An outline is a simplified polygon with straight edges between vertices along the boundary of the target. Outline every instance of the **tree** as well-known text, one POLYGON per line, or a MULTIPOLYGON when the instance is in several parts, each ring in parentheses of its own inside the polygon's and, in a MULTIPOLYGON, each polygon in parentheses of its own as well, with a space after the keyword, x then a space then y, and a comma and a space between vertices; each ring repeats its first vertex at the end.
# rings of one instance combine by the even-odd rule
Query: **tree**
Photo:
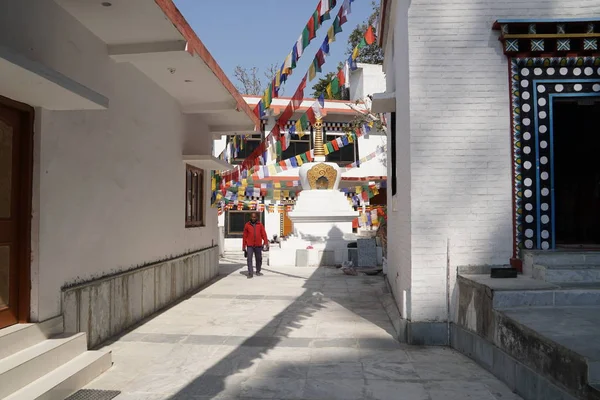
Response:
MULTIPOLYGON (((379 1, 372 1, 373 12, 366 21, 358 25, 349 36, 348 43, 347 56, 351 55, 355 47, 360 43, 363 38, 365 33, 370 25, 373 25, 379 18, 379 1)), ((360 50, 359 55, 356 61, 360 63, 377 64, 383 64, 383 60, 384 58, 382 49, 378 46, 377 42, 372 44, 368 45, 360 50)))
MULTIPOLYGON (((257 67, 247 68, 243 67, 240 65, 236 66, 234 70, 234 76, 239 83, 235 86, 242 94, 251 95, 262 95, 270 82, 271 82, 279 70, 276 64, 271 64, 264 73, 265 78, 261 78, 259 69, 257 67)), ((279 95, 283 95, 283 88, 280 88, 279 95)))

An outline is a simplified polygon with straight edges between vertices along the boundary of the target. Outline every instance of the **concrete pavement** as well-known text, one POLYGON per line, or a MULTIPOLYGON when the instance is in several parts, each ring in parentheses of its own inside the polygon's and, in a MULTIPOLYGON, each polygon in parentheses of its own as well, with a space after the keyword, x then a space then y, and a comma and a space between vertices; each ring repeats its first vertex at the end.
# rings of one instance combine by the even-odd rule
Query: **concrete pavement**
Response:
POLYGON ((383 400, 392 399, 415 400, 513 400, 521 399, 490 374, 465 357, 447 348, 420 348, 401 345, 392 338, 393 329, 379 299, 385 285, 382 277, 345 276, 336 268, 266 268, 264 276, 249 280, 239 272, 245 270, 241 263, 223 261, 221 267, 223 278, 142 324, 104 347, 113 351, 114 366, 86 388, 121 391, 118 400, 197 399, 298 399, 383 400))

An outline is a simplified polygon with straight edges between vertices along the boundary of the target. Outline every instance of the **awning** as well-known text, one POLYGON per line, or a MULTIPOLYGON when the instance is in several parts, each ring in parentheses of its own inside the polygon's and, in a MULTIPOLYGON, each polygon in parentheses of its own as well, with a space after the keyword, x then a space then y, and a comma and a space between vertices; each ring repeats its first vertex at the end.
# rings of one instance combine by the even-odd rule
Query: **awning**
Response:
POLYGON ((106 2, 91 0, 57 0, 55 1, 107 45, 108 55, 117 62, 130 63, 146 75, 175 99, 180 104, 182 112, 186 114, 201 114, 212 135, 221 135, 237 133, 252 133, 260 121, 228 78, 171 0, 113 0, 106 2))
POLYGON ((234 166, 211 155, 183 155, 182 158, 185 163, 201 169, 212 170, 219 171, 230 170, 234 168, 234 166))
POLYGON ((381 113, 388 113, 396 111, 396 99, 395 92, 386 92, 382 93, 377 93, 373 94, 372 98, 372 102, 371 111, 376 114, 381 113))

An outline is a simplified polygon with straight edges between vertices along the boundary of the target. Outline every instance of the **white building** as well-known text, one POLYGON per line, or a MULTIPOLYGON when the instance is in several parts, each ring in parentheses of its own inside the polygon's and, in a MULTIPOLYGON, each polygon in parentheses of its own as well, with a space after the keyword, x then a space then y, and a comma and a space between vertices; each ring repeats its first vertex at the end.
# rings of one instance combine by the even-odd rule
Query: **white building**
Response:
MULTIPOLYGON (((210 170, 227 167, 210 155, 213 135, 252 131, 259 121, 170 0, 54 1, 23 0, 2 2, 0 15, 0 365, 12 354, 28 363, 25 372, 0 376, 0 399, 20 389, 91 347, 118 333, 213 278, 218 268, 218 232, 216 211, 210 208, 210 170), (42 354, 15 355, 49 335, 64 332, 75 335, 49 343, 42 354)), ((87 364, 96 363, 96 374, 110 365, 110 356, 92 355, 88 363, 73 365, 72 373, 79 373, 87 364)), ((69 381, 53 382, 65 394, 94 377, 92 372, 69 381)), ((26 392, 17 392, 15 398, 28 398, 26 392)))
POLYGON ((580 132, 597 110, 593 100, 599 95, 598 44, 599 21, 600 3, 596 1, 572 1, 546 0, 524 2, 459 0, 382 0, 379 40, 385 52, 386 92, 375 96, 373 112, 389 112, 390 127, 388 213, 388 277, 398 305, 409 343, 448 343, 449 323, 454 307, 454 279, 458 265, 512 265, 520 268, 522 249, 552 250, 567 245, 598 245, 596 193, 598 164, 582 162, 594 157, 584 149, 598 148, 594 138, 567 134, 569 130, 580 132), (552 135, 564 142, 556 147, 552 135))
MULTIPOLYGON (((368 96, 385 88, 385 78, 381 65, 359 64, 357 69, 350 74, 350 101, 326 100, 322 110, 326 140, 331 140, 345 134, 346 130, 357 114, 357 110, 365 111, 370 104, 368 96), (361 103, 355 105, 356 100, 361 103)), ((357 142, 328 155, 328 161, 336 162, 343 167, 369 155, 385 149, 387 139, 384 132, 373 131, 367 136, 359 137, 357 142)), ((370 182, 385 185, 387 171, 385 154, 380 154, 376 158, 360 163, 360 167, 346 170, 342 175, 341 187, 349 188, 353 186, 370 182)), ((241 231, 252 210, 251 209, 227 211, 219 216, 219 226, 222 230, 223 238, 223 251, 232 252, 240 252, 242 247, 241 231)), ((271 130, 275 124, 277 118, 283 111, 291 99, 282 97, 273 99, 269 117, 263 121, 263 133, 256 132, 247 142, 245 148, 232 163, 241 163, 271 130)), ((272 213, 262 213, 268 235, 283 237, 292 233, 293 227, 286 210, 281 213, 276 211, 272 213)), ((283 154, 281 158, 285 159, 312 149, 312 135, 308 134, 301 139, 296 136, 292 136, 292 144, 283 154)), ((298 181, 299 167, 278 173, 276 177, 265 180, 266 183, 298 181)), ((316 99, 305 99, 286 127, 291 127, 300 116, 315 103, 316 99)), ((231 137, 224 136, 214 142, 214 155, 218 156, 222 153, 231 137)), ((253 109, 259 101, 259 96, 244 96, 247 102, 253 109)), ((380 198, 385 202, 385 189, 382 189, 380 198)))

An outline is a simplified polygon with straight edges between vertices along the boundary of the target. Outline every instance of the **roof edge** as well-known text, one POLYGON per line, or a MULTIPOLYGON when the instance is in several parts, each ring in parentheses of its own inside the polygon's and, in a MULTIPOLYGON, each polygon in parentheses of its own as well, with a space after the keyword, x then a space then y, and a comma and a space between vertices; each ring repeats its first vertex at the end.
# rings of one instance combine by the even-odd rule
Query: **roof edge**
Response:
POLYGON ((260 120, 247 103, 216 61, 212 56, 209 51, 183 16, 172 0, 154 0, 166 16, 188 43, 190 49, 198 55, 207 65, 223 85, 230 93, 236 101, 238 110, 244 111, 248 115, 255 126, 260 126, 260 120))

